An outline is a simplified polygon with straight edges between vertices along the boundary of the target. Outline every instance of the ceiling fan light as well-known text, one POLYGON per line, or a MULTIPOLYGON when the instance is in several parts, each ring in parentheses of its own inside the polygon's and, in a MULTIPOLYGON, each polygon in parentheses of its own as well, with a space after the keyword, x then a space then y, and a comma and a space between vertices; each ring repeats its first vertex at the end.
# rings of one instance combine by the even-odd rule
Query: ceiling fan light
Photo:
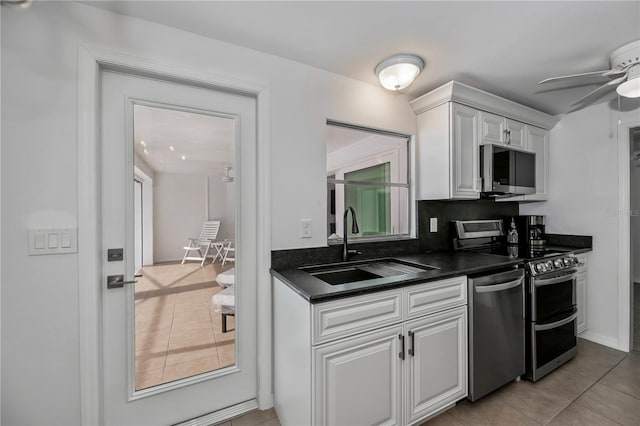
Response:
POLYGON ((407 54, 398 54, 384 60, 376 66, 375 71, 379 79, 381 85, 388 90, 396 91, 400 91, 410 86, 423 69, 425 64, 423 59, 415 55, 407 54))
POLYGON ((636 98, 640 97, 640 64, 636 64, 630 68, 627 72, 627 80, 619 85, 616 89, 617 93, 621 96, 629 98, 636 98))

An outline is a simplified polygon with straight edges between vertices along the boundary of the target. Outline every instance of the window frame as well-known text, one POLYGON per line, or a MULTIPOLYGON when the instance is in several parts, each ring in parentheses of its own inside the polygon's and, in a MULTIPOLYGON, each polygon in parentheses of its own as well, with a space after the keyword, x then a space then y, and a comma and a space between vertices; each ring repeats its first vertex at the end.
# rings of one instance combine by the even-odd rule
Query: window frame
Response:
MULTIPOLYGON (((330 178, 328 172, 326 177, 327 191, 327 203, 332 202, 329 200, 331 188, 335 191, 336 185, 349 185, 372 186, 385 186, 389 188, 406 188, 407 192, 406 218, 407 222, 407 232, 400 234, 379 235, 371 236, 349 235, 349 241, 355 243, 416 239, 416 232, 415 177, 415 137, 412 135, 376 128, 357 125, 329 119, 326 119, 326 126, 334 126, 385 136, 400 138, 406 140, 406 155, 407 159, 406 170, 406 183, 392 182, 354 181, 343 179, 330 178)), ((330 218, 327 216, 326 224, 327 240, 328 245, 333 245, 342 244, 344 237, 329 239, 330 218)), ((335 224, 342 219, 342 215, 335 211, 335 224)), ((397 204, 398 209, 402 207, 399 202, 397 204)), ((329 214, 328 205, 327 207, 327 214, 329 214)), ((363 160, 366 160, 366 156, 363 156, 363 160)))

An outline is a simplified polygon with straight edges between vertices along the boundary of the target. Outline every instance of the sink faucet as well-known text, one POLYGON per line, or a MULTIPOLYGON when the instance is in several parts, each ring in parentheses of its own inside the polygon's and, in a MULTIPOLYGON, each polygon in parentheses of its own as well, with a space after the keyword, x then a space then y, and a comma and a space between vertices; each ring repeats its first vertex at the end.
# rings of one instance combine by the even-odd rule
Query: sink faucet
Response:
POLYGON ((343 216, 343 261, 348 261, 350 255, 362 254, 354 250, 348 250, 347 225, 347 216, 349 211, 351 211, 352 223, 352 234, 359 234, 359 229, 357 223, 356 214, 354 208, 350 206, 345 209, 343 216))

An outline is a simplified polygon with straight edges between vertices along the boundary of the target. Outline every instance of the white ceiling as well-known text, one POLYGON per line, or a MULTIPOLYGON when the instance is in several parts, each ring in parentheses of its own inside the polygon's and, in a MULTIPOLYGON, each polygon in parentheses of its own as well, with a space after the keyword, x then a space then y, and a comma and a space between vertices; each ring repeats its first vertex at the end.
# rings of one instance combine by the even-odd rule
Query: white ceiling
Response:
POLYGON ((353 2, 323 1, 273 2, 217 1, 99 1, 84 3, 276 55, 359 80, 377 84, 373 69, 382 59, 397 53, 415 53, 426 60, 426 68, 407 92, 410 98, 414 98, 450 80, 454 79, 552 114, 566 113, 573 102, 598 85, 592 84, 569 88, 562 86, 539 87, 536 83, 546 77, 609 69, 609 54, 618 47, 640 38, 640 1, 566 2, 495 2, 357 1, 353 2))
POLYGON ((232 119, 196 113, 138 105, 134 105, 134 151, 155 172, 221 175, 224 167, 233 165, 234 123, 232 119))

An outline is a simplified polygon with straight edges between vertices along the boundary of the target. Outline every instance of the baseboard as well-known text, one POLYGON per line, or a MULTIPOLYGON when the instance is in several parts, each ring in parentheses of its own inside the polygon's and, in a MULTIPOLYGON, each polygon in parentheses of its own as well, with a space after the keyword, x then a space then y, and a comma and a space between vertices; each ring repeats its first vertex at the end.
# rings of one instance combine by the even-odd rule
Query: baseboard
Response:
POLYGON ((619 350, 622 350, 619 345, 618 340, 610 337, 595 333, 589 330, 586 330, 578 335, 578 337, 606 346, 619 350))
POLYGON ((257 400, 253 399, 248 401, 210 413, 200 417, 176 424, 175 426, 208 426, 217 424, 254 410, 258 408, 257 400))

